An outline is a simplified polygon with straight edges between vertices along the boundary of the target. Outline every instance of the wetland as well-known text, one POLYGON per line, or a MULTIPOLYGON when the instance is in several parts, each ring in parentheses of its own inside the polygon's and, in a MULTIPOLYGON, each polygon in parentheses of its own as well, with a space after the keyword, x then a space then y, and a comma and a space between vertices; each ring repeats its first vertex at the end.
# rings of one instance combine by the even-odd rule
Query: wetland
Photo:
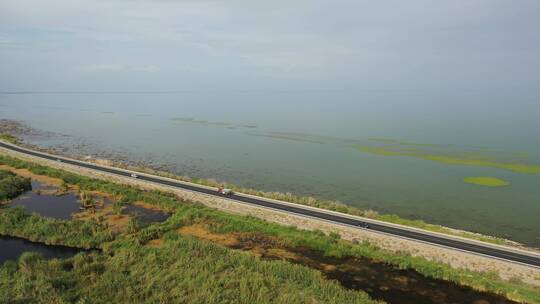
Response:
MULTIPOLYGON (((114 207, 120 200, 106 192, 100 192, 100 187, 85 185, 88 181, 67 185, 67 192, 59 186, 60 182, 50 178, 51 184, 45 184, 32 180, 34 195, 25 194, 4 205, 3 214, 0 214, 0 223, 5 226, 9 222, 14 222, 14 227, 3 230, 19 231, 18 236, 35 233, 35 227, 50 225, 45 231, 55 234, 55 229, 69 223, 73 228, 91 224, 95 238, 79 244, 78 248, 103 248, 105 255, 98 252, 87 252, 82 259, 105 265, 109 263, 106 254, 118 258, 124 255, 124 247, 144 260, 146 255, 158 252, 180 260, 184 258, 177 249, 179 242, 189 247, 191 236, 212 245, 196 245, 194 251, 183 253, 189 256, 203 258, 217 249, 209 249, 216 245, 247 252, 257 260, 272 262, 277 262, 274 267, 290 267, 278 263, 287 262, 323 273, 325 281, 336 282, 345 289, 369 294, 372 298, 391 303, 515 303, 501 296, 487 292, 483 292, 424 275, 411 269, 401 269, 381 261, 358 256, 333 256, 309 246, 292 245, 285 233, 283 237, 266 234, 264 226, 257 220, 203 210, 198 207, 182 206, 187 202, 174 202, 173 197, 162 194, 159 200, 151 199, 156 193, 149 193, 136 196, 119 205, 120 209, 114 207), (73 213, 72 204, 78 208, 88 197, 101 202, 97 208, 73 213), (64 205, 62 214, 53 215, 49 212, 43 212, 45 206, 55 210, 64 205), (35 215, 24 215, 19 211, 27 206, 35 215), (66 202, 57 206, 52 198, 65 198, 66 202), (107 231, 120 238, 116 241, 107 236, 107 231), (183 240, 173 237, 172 232, 187 239, 183 240), (32 203, 20 203, 33 199, 39 200, 32 203), (142 219, 139 224, 133 222, 137 217, 142 219), (102 245, 111 241, 116 245, 102 245), (111 223, 124 223, 117 227, 111 223), (43 205, 39 208, 30 209, 36 205, 43 205), (36 226, 35 221, 43 223, 36 226), (84 243, 93 245, 83 247, 84 243)), ((35 238, 44 242, 37 243, 11 237, 5 237, 1 240, 9 247, 10 259, 15 259, 26 251, 33 251, 41 253, 42 258, 67 258, 65 263, 70 264, 69 258, 82 250, 63 246, 87 230, 69 229, 76 232, 62 239, 63 232, 53 236, 55 246, 45 245, 52 238, 41 235, 35 238)), ((36 268, 26 265, 37 259, 25 255, 19 267, 36 268)), ((54 264, 44 261, 39 267, 50 267, 54 264)), ((71 275, 71 266, 67 266, 65 275, 71 275)), ((129 191, 118 187, 115 193, 129 191)), ((321 241, 328 242, 327 237, 320 235, 321 241)), ((48 172, 38 168, 36 172, 48 172)), ((66 179, 76 180, 73 176, 66 179)), ((110 185, 103 189, 111 189, 110 185)))

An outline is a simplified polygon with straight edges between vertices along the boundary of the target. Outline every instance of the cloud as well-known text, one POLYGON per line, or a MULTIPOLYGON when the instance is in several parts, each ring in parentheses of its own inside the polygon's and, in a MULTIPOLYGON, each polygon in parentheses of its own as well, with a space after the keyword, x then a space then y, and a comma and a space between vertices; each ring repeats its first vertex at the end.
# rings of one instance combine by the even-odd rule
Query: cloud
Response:
MULTIPOLYGON (((10 83, 15 72, 23 81, 26 75, 47 74, 53 69, 59 75, 58 83, 73 83, 78 75, 82 84, 92 78, 92 73, 134 72, 145 73, 160 72, 145 80, 145 84, 191 85, 200 80, 201 86, 230 83, 242 87, 248 82, 260 82, 261 86, 272 86, 268 79, 288 85, 310 87, 321 83, 338 86, 348 82, 353 86, 358 82, 381 87, 411 85, 416 87, 437 86, 530 84, 540 77, 540 40, 536 37, 540 22, 535 14, 540 8, 540 1, 524 0, 518 3, 501 0, 409 1, 392 0, 377 2, 366 0, 344 0, 337 3, 319 0, 275 1, 269 2, 238 0, 225 1, 165 0, 51 0, 45 4, 42 0, 0 0, 0 83, 10 83)), ((138 86, 139 77, 118 77, 108 83, 121 80, 138 86)))
POLYGON ((122 71, 137 72, 150 72, 150 73, 159 71, 159 67, 152 65, 136 65, 114 64, 92 64, 90 65, 86 65, 81 68, 83 71, 94 72, 105 72, 109 71, 114 72, 122 71))

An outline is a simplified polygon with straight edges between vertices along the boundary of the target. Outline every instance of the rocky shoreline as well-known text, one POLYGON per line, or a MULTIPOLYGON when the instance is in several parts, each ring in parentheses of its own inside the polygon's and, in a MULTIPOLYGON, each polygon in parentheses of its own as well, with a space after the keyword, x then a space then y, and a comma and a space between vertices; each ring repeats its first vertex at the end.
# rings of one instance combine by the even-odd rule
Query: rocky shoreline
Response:
POLYGON ((161 162, 156 158, 149 157, 145 160, 135 160, 127 154, 117 151, 108 151, 96 149, 92 144, 84 141, 68 145, 64 144, 60 144, 49 147, 45 147, 28 143, 31 141, 49 140, 70 137, 70 135, 57 133, 36 129, 29 126, 22 121, 6 119, 0 119, 0 134, 6 134, 20 139, 20 145, 26 148, 30 149, 80 160, 88 161, 108 165, 113 165, 123 167, 129 167, 146 168, 157 171, 178 172, 177 166, 171 162, 161 162))

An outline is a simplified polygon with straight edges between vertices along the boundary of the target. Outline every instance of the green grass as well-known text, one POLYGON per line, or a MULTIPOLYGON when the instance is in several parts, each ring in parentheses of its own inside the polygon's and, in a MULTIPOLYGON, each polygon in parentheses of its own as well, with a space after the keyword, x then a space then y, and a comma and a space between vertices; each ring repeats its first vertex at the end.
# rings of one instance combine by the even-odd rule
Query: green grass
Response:
POLYGON ((32 241, 45 243, 51 245, 62 245, 88 249, 101 247, 103 243, 112 241, 114 238, 105 225, 100 223, 88 221, 68 221, 46 218, 33 214, 27 214, 23 207, 16 207, 14 208, 5 208, 0 211, 0 235, 7 235, 24 238, 32 241))
MULTIPOLYGON (((97 180, 73 174, 60 170, 32 164, 8 157, 0 157, 0 163, 5 163, 13 166, 27 168, 35 173, 60 178, 71 184, 77 184, 82 190, 97 190, 113 194, 121 200, 128 202, 141 201, 159 206, 174 213, 167 221, 161 224, 138 228, 136 224, 128 236, 119 236, 116 241, 110 242, 106 239, 100 240, 101 247, 114 256, 128 243, 132 246, 141 246, 150 240, 158 238, 173 239, 177 238, 176 230, 182 226, 200 222, 213 223, 211 229, 216 232, 248 232, 277 237, 281 242, 293 246, 301 246, 321 251, 328 255, 338 257, 352 256, 365 257, 395 265, 401 268, 409 268, 414 269, 426 276, 447 280, 473 287, 478 290, 490 291, 507 296, 515 300, 532 303, 540 303, 540 294, 537 288, 520 282, 506 282, 498 278, 496 274, 482 273, 460 269, 455 269, 445 264, 432 262, 420 257, 415 257, 404 254, 391 253, 368 244, 354 244, 342 241, 335 237, 325 235, 321 232, 300 230, 293 227, 288 227, 266 222, 259 219, 229 214, 189 202, 179 201, 174 195, 158 191, 145 192, 133 187, 97 180)), ((67 244, 86 243, 79 241, 69 241, 72 239, 76 240, 81 235, 75 234, 59 238, 59 244, 63 242, 67 244)), ((4 234, 10 234, 10 231, 19 231, 17 227, 22 225, 16 223, 3 231, 4 234)), ((61 225, 53 226, 51 234, 62 235, 61 225)), ((25 233, 31 236, 34 232, 30 229, 22 229, 23 233, 16 236, 25 237, 25 233)), ((11 220, 9 216, 0 220, 2 225, 11 220)), ((154 258, 160 262, 159 253, 155 253, 154 258)), ((21 226, 31 227, 30 223, 21 226)), ((135 256, 137 250, 132 248, 135 256)))
POLYGON ((127 240, 116 243, 114 250, 103 254, 91 253, 83 253, 69 259, 45 261, 33 254, 26 254, 20 257, 17 263, 9 263, 0 268, 0 302, 5 303, 189 303, 357 303, 374 303, 365 293, 345 290, 337 282, 325 280, 319 272, 303 267, 277 261, 267 262, 256 259, 247 254, 204 242, 191 238, 182 238, 175 234, 169 234, 163 247, 158 249, 141 246, 127 240))
POLYGON ((19 139, 16 137, 9 134, 1 133, 0 134, 0 139, 13 144, 19 144, 21 143, 19 139))
POLYGON ((0 170, 0 203, 14 198, 27 191, 31 190, 31 183, 30 179, 24 178, 16 175, 8 171, 0 170))
POLYGON ((508 186, 511 184, 510 183, 504 180, 498 178, 492 177, 469 177, 464 179, 464 182, 476 185, 491 187, 501 187, 508 186))

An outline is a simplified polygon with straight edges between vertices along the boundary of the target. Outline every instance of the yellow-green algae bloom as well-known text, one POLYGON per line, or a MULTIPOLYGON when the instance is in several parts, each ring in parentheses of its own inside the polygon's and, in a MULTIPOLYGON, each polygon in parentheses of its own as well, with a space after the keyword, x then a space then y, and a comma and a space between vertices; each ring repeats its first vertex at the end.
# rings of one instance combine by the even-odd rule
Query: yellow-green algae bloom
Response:
POLYGON ((469 177, 464 179, 464 182, 472 184, 490 187, 498 187, 509 186, 510 184, 509 182, 498 178, 492 177, 469 177))
MULTIPOLYGON (((495 168, 519 173, 536 174, 540 174, 540 165, 536 164, 525 163, 523 157, 519 160, 506 161, 497 159, 477 152, 437 151, 426 149, 413 148, 405 146, 398 142, 394 144, 382 146, 370 146, 355 144, 354 147, 358 150, 375 155, 388 156, 402 156, 411 157, 452 165, 458 165, 495 168)), ((524 156, 522 154, 518 156, 524 156)), ((386 143, 389 144, 388 140, 386 143)))

